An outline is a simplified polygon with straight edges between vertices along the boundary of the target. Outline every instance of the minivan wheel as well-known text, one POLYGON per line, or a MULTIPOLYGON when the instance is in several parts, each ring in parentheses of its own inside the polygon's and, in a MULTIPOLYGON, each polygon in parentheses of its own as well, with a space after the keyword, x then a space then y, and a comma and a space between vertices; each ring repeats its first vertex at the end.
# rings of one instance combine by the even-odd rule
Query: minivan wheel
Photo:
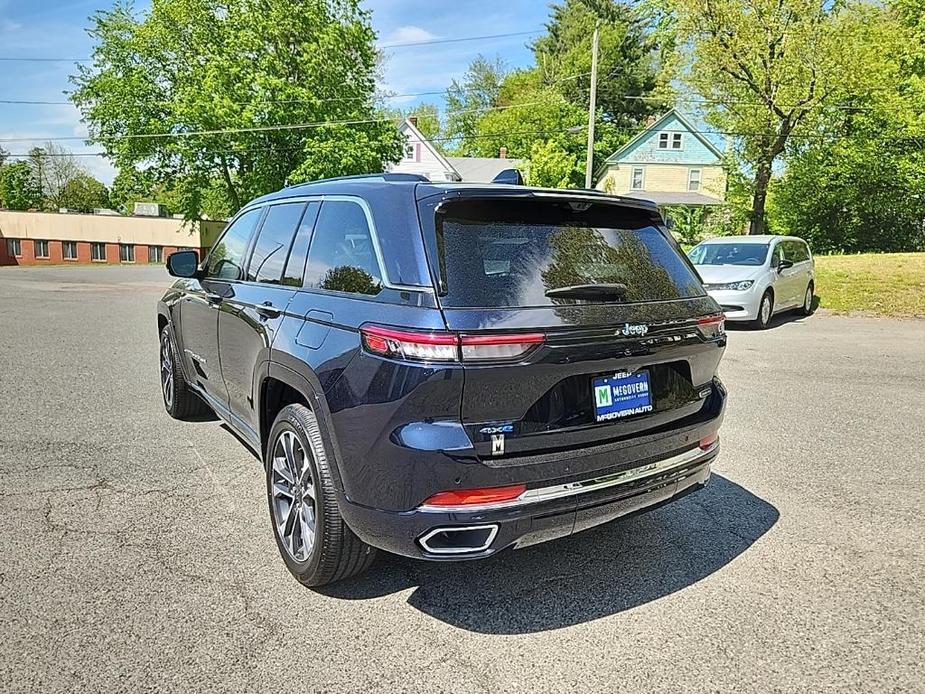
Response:
POLYGON ((208 407, 191 389, 187 383, 180 367, 178 351, 170 333, 169 327, 165 325, 160 334, 159 368, 161 391, 165 409, 171 417, 182 420, 208 412, 208 407))
POLYGON ((765 329, 769 326, 771 318, 773 314, 773 296, 770 290, 766 290, 762 297, 759 305, 758 316, 753 322, 753 326, 758 329, 765 329))
POLYGON ((265 452, 266 482, 271 524, 278 549, 289 571, 305 586, 319 586, 341 580, 365 571, 375 559, 375 549, 364 543, 347 527, 339 511, 329 462, 317 418, 308 408, 300 404, 290 404, 280 411, 271 430, 265 452))
POLYGON ((813 312, 813 306, 814 286, 813 282, 810 282, 807 287, 804 297, 804 302, 800 309, 800 313, 805 316, 810 316, 813 312))

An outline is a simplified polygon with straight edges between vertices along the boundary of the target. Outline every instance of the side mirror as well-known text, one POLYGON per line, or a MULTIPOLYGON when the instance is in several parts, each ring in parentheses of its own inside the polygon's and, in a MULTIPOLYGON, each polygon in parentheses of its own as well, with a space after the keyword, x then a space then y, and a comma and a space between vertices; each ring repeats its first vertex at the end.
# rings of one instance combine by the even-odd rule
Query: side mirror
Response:
POLYGON ((167 268, 170 275, 175 277, 186 278, 196 278, 199 273, 199 257, 196 251, 191 250, 187 251, 180 251, 170 254, 167 259, 167 268))
POLYGON ((777 268, 778 272, 780 272, 786 269, 793 267, 794 263, 791 261, 786 259, 782 259, 779 263, 777 268))

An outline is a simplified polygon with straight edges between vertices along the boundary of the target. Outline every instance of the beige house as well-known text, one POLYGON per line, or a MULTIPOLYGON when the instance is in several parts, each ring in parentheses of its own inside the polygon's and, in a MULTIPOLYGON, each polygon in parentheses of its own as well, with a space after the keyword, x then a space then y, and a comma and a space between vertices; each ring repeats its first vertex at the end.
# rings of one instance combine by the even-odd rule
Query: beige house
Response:
POLYGON ((602 168, 596 188, 618 195, 650 200, 660 205, 704 206, 721 204, 725 199, 727 181, 720 151, 681 114, 673 110, 651 122, 649 126, 609 157, 602 168))

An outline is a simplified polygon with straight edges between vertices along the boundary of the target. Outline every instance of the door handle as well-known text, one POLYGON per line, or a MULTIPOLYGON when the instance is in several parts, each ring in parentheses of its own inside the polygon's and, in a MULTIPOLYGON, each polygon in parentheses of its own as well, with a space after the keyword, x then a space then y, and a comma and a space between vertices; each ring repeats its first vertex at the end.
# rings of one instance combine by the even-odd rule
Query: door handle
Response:
POLYGON ((266 319, 278 318, 281 314, 281 311, 274 308, 272 302, 268 301, 264 301, 261 305, 256 308, 256 312, 262 317, 266 319))

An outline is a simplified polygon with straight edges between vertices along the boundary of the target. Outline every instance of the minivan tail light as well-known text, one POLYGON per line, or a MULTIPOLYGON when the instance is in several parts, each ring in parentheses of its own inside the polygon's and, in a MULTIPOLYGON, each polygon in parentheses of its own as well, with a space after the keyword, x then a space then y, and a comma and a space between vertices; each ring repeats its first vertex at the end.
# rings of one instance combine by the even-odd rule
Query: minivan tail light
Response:
POLYGON ((367 351, 381 356, 414 360, 451 362, 458 360, 458 337, 452 333, 429 332, 411 332, 373 326, 360 329, 363 344, 367 351))
POLYGON ((463 361, 500 360, 508 360, 521 357, 534 348, 545 341, 545 335, 541 333, 527 333, 523 334, 493 335, 461 335, 461 349, 463 361))
POLYGON ((706 338, 713 338, 725 335, 725 317, 722 313, 697 319, 697 326, 702 335, 706 338))

